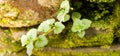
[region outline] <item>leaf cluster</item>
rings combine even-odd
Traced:
[[[35,28],[31,29],[25,34],[27,35],[22,35],[21,40],[22,46],[26,46],[27,50],[27,52],[28,56],[32,55],[32,51],[34,47],[44,47],[46,44],[47,46],[48,41],[46,37],[43,35],[41,35],[37,36],[37,29],[33,29]],[[35,46],[34,45],[35,43]]]
[[[74,32],[77,33],[79,37],[82,37],[80,38],[84,37],[85,33],[85,30],[89,28],[92,22],[90,21],[91,20],[85,19],[80,20],[81,16],[81,14],[77,12],[73,12],[72,15],[73,25],[71,29],[73,33]]]
[[[33,28],[28,31],[25,35],[22,35],[21,40],[22,46],[26,46],[27,50],[27,52],[28,56],[31,56],[32,54],[33,47],[34,48],[38,48],[46,46],[48,43],[48,39],[47,41],[46,34],[47,36],[50,32],[54,32],[54,34],[58,34],[62,32],[65,28],[65,25],[62,23],[70,20],[70,15],[69,13],[70,9],[70,5],[68,0],[64,0],[61,4],[57,14],[57,20],[53,19],[55,18],[49,19],[47,20],[42,22],[38,27],[38,29]],[[73,12],[71,18],[72,16],[73,24],[73,25],[71,29],[73,32],[77,33],[79,37],[83,37],[85,33],[85,30],[89,28],[91,23],[91,21],[87,19],[84,19],[80,20],[81,16],[81,14],[77,12]],[[38,34],[38,33],[42,33],[43,34]]]

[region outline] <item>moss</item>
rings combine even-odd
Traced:
[[[79,36],[75,33],[71,32],[71,29],[70,31],[72,24],[73,23],[69,23],[67,24],[66,22],[67,29],[63,30],[65,31],[60,34],[61,35],[56,35],[48,36],[49,44],[45,47],[49,47],[64,48],[74,48],[78,47],[91,46],[102,46],[111,45],[112,41],[113,43],[114,37],[114,28],[117,28],[119,24],[119,17],[118,19],[119,14],[116,14],[115,15],[115,16],[111,15],[113,16],[111,16],[105,17],[99,20],[93,21],[93,22],[90,28],[86,30],[86,33],[84,38],[77,37]],[[20,42],[14,41],[13,37],[12,39],[11,36],[12,38],[12,34],[9,30],[5,29],[1,29],[5,31],[1,31],[0,34],[1,32],[0,39],[0,43],[4,45],[6,49],[4,49],[12,52],[14,51],[15,52],[21,50],[21,47]],[[111,55],[111,53],[113,53],[113,55],[120,55],[120,54],[112,52],[106,52],[107,53],[97,52],[90,53],[78,52],[64,52],[66,53],[52,52],[53,51],[49,52],[43,52],[41,51],[39,52],[36,51],[34,52],[36,56],[49,56],[47,55],[52,56],[72,56],[70,55],[77,56],[87,56],[91,55],[91,56],[93,55],[98,56],[96,55],[104,56]],[[37,14],[32,17],[29,17],[34,14],[34,11],[30,10],[30,11],[25,12],[25,14],[24,13],[18,16],[20,17],[17,17],[21,20],[22,20],[24,21],[21,23],[21,21],[20,20],[21,25],[22,23],[25,25],[27,25],[24,23],[29,23],[31,25],[36,23],[37,22],[33,20],[31,24],[29,20],[34,19],[32,18],[37,17],[38,14]],[[8,21],[4,20],[7,18],[2,18],[2,21],[5,23],[9,21],[9,20]],[[19,32],[16,30],[14,32],[13,30],[13,34],[15,32]],[[11,20],[15,19],[12,16]],[[120,32],[118,31],[117,35],[119,35]],[[28,18],[29,18],[27,22],[26,19]],[[18,21],[14,21],[14,22],[18,22],[19,20]],[[6,19],[10,19],[11,18],[8,18]],[[113,12],[118,12],[116,11],[115,11]],[[26,13],[28,15],[25,15]],[[114,17],[116,16],[117,15],[117,17]],[[17,19],[16,16],[15,18]],[[19,24],[18,26],[20,26]],[[8,46],[10,47],[7,47]]]
[[[117,0],[86,0],[88,1],[98,3],[110,3],[115,1]]]
[[[117,37],[117,39],[116,43],[118,41],[120,44],[120,28],[117,28],[115,34],[116,39]]]
[[[32,53],[36,56],[120,56],[120,51],[118,50],[119,51],[115,51],[101,52],[97,52],[99,51],[93,52],[88,52],[74,51],[60,51],[62,52],[56,51],[39,51],[41,50],[37,51],[39,50],[35,51]]]
[[[113,41],[114,38],[113,38],[113,33],[112,32],[109,32],[109,33],[97,34],[97,35],[95,35],[94,37],[79,38],[77,35],[73,33],[68,33],[68,35],[66,35],[66,37],[63,37],[63,38],[57,37],[61,39],[56,39],[56,38],[55,39],[51,39],[49,40],[49,44],[48,45],[49,47],[72,48],[72,47],[79,47],[79,46],[100,46],[100,45],[110,45]],[[62,36],[61,36],[62,37]]]
[[[116,34],[116,37],[120,37],[120,29],[117,29],[115,36]]]
[[[114,3],[115,6],[114,11],[114,15],[117,17],[114,17],[118,19],[115,21],[119,23],[116,24],[117,27],[115,29],[115,33],[114,31],[115,35],[114,33],[115,37],[117,37],[119,40],[120,43],[120,27],[119,29],[120,25],[120,0],[118,0]]]
[[[115,37],[114,36],[114,30],[116,27],[117,29],[120,22],[118,21],[120,20],[118,16],[117,18],[116,15],[111,15],[106,17],[105,17],[101,20],[93,21],[92,25],[90,29],[86,30],[86,36],[83,38],[79,38],[76,34],[71,32],[70,30],[71,24],[68,24],[68,30],[67,28],[68,31],[63,34],[59,35],[51,36],[49,38],[49,42],[48,46],[50,47],[54,47],[67,48],[73,48],[81,46],[97,46],[106,45],[110,45],[113,41]]]
[[[3,49],[3,51],[12,52],[17,52],[21,50],[22,49],[21,45],[19,41],[14,41],[13,37],[12,39],[11,36],[11,31],[10,33],[9,29],[6,28],[5,30],[5,28],[3,29],[0,28],[0,45],[2,45],[3,47],[2,51]],[[0,47],[1,47],[2,46],[0,46]]]
[[[49,45],[48,43],[47,47],[52,47],[67,48],[73,48],[83,46],[98,46],[105,45],[109,45],[113,42],[114,38],[114,29],[118,27],[119,22],[119,18],[117,17],[116,16],[116,15],[113,15],[109,14],[111,15],[106,16],[101,19],[94,21],[93,22],[91,28],[86,30],[86,36],[84,38],[80,38],[75,34],[77,33],[72,33],[70,30],[70,28],[72,24],[67,24],[70,25],[66,27],[68,27],[67,31],[59,35],[49,36],[48,40],[49,38]],[[115,12],[112,14],[115,14],[116,10]],[[111,11],[109,12],[111,13]],[[120,14],[116,14],[118,15]]]
[[[120,17],[120,1],[119,0],[115,0],[117,1],[114,3],[114,14],[116,17]]]
[[[113,15],[113,17],[112,16],[108,17],[108,20],[104,20],[94,21],[93,22],[90,28],[86,30],[86,33],[84,38],[77,37],[79,36],[75,33],[72,33],[70,29],[71,29],[71,25],[73,24],[69,23],[71,24],[68,23],[67,27],[68,27],[65,32],[64,32],[59,35],[57,35],[49,36],[48,41],[49,39],[49,45],[48,43],[47,47],[52,47],[67,48],[73,48],[83,46],[96,46],[109,45],[113,42],[114,38],[114,27],[116,27],[116,23],[113,18],[115,17]]]

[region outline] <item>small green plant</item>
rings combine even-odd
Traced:
[[[85,30],[89,28],[91,24],[91,21],[87,19],[84,19],[80,20],[81,16],[81,14],[77,12],[73,12],[72,15],[73,25],[71,29],[73,33],[74,32],[77,33],[79,37],[82,37],[80,38],[84,37],[85,33]]]
[[[70,19],[70,15],[68,14],[70,9],[70,5],[68,0],[65,0],[61,3],[60,8],[58,11],[57,18],[60,22],[65,22],[69,20]]]
[[[21,40],[22,46],[26,46],[27,50],[27,52],[28,56],[30,56],[32,53],[32,51],[34,47],[34,43],[35,43],[35,47],[42,47],[46,45],[47,45],[48,41],[46,37],[43,35],[41,35],[37,36],[37,29],[33,29],[35,28],[31,29],[28,31],[26,35],[22,35]]]
[[[27,54],[28,54],[28,56],[32,55],[32,51],[35,46],[35,48],[40,48],[40,47],[43,47],[46,46],[48,44],[48,41],[46,37],[47,34],[49,34],[49,32],[54,31],[54,34],[58,34],[61,33],[62,31],[65,27],[61,22],[55,22],[55,19],[48,19],[48,20],[42,22],[42,23],[39,25],[38,29],[35,29],[33,28],[33,29],[31,29],[27,33],[26,35],[22,35],[22,37],[21,37],[21,43],[22,43],[22,46],[26,46],[27,49]],[[38,33],[42,32],[43,34],[40,34],[39,36]],[[38,35],[38,36],[37,35]]]
[[[27,50],[27,52],[28,56],[31,56],[32,55],[32,51],[35,46],[37,48],[46,46],[48,44],[48,40],[47,40],[46,36],[49,32],[54,31],[54,34],[58,34],[62,32],[62,30],[66,27],[61,23],[64,22],[65,22],[69,20],[70,16],[68,15],[70,7],[69,5],[69,1],[68,0],[64,0],[66,1],[63,1],[58,12],[57,19],[59,20],[55,22],[55,19],[49,19],[45,21],[44,21],[39,25],[38,29],[34,29],[34,28],[29,30],[26,35],[22,35],[21,40],[22,46],[26,46]],[[38,37],[38,33],[41,32],[44,34],[40,34]]]
[[[27,52],[28,56],[31,56],[32,55],[32,51],[34,47],[37,48],[43,47],[47,45],[48,43],[48,39],[47,41],[46,34],[47,36],[50,32],[54,32],[54,34],[58,34],[62,32],[65,28],[65,24],[64,26],[63,22],[69,21],[70,17],[69,13],[70,7],[69,1],[68,0],[64,0],[61,4],[60,7],[59,11],[58,9],[57,18],[59,20],[55,20],[53,17],[53,19],[49,19],[45,21],[42,22],[38,27],[38,29],[36,29],[34,28],[29,30],[26,34],[27,35],[22,35],[21,40],[22,46],[26,46],[27,50]],[[85,33],[85,32],[84,30],[90,27],[91,21],[87,19],[84,19],[80,20],[81,16],[80,13],[76,12],[73,12],[72,15],[73,25],[71,29],[72,31],[78,34],[78,36],[83,37]],[[43,34],[38,34],[38,33],[42,33]]]

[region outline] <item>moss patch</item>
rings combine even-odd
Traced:
[[[114,31],[115,35],[114,33],[115,37],[117,37],[119,40],[120,43],[120,0],[117,0],[115,3],[114,15],[117,17],[114,17],[118,19],[115,21],[119,23],[116,24],[117,27],[115,29],[115,33]]]
[[[120,54],[120,50],[115,51],[110,49],[107,49],[107,51],[96,51],[98,50],[94,51],[93,50],[88,48],[87,50],[83,49],[76,49],[76,51],[72,49],[70,50],[64,50],[62,49],[58,50],[60,49],[55,50],[51,49],[50,51],[49,49],[51,48],[46,49],[48,50],[42,50],[43,49],[35,50],[34,49],[33,55],[38,56],[119,56]],[[85,52],[83,51],[79,51],[81,50],[85,50]],[[101,50],[101,49],[100,48],[100,50]]]
[[[19,41],[15,41],[11,36],[12,35],[9,29],[7,28],[2,29],[4,28],[0,28],[0,47],[1,47],[3,51],[14,52],[20,51],[22,49],[21,45]]]
[[[105,45],[109,45],[113,42],[114,38],[114,30],[113,30],[115,26],[116,28],[116,23],[113,23],[113,20],[115,22],[113,18],[115,18],[111,16],[106,20],[104,20],[94,21],[89,29],[86,30],[86,33],[84,38],[77,37],[79,36],[75,33],[72,33],[70,29],[70,28],[72,24],[70,23],[71,24],[68,23],[67,27],[68,27],[65,32],[64,32],[59,35],[57,35],[49,36],[48,40],[49,38],[49,42],[48,47],[52,47],[67,48],[73,48],[83,46],[98,46]]]
[[[120,51],[118,52],[94,52],[88,53],[80,52],[76,52],[64,53],[51,52],[42,52],[36,53],[36,56],[120,56]]]

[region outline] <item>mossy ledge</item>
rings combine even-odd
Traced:
[[[38,56],[120,56],[120,45],[116,45],[114,46],[115,45],[111,46],[108,50],[108,48],[104,48],[94,47],[82,48],[70,49],[56,48],[46,48],[34,50],[33,55]]]
[[[72,33],[70,29],[71,29],[72,23],[68,22],[69,23],[65,23],[67,28],[59,35],[48,35],[48,40],[49,42],[47,46],[46,47],[46,48],[34,50],[33,53],[34,55],[39,56],[73,56],[71,55],[76,56],[88,56],[92,55],[90,56],[96,55],[107,56],[111,55],[112,56],[120,56],[120,49],[119,51],[120,47],[117,51],[114,51],[114,48],[111,52],[110,50],[112,49],[106,49],[109,51],[103,52],[93,52],[91,51],[90,53],[82,52],[76,52],[75,50],[75,52],[70,49],[74,48],[72,49],[79,47],[79,48],[82,47],[86,47],[103,46],[110,45],[112,44],[114,39],[115,39],[114,35],[115,31],[114,30],[115,28],[118,29],[118,26],[120,22],[118,21],[120,20],[119,17],[119,13],[117,12],[119,8],[119,6],[116,6],[115,10],[113,14],[114,14],[116,15],[112,15],[107,17],[104,17],[108,19],[104,19],[104,18],[100,20],[94,21],[92,23],[91,27],[88,29],[86,31],[85,37],[83,38],[78,37],[76,33]],[[0,47],[2,48],[3,46],[5,49],[4,48],[5,51],[10,52],[17,52],[22,49],[19,39],[20,36],[17,36],[17,37],[13,34],[16,32],[18,32],[14,29],[19,29],[18,31],[21,31],[19,28],[14,28],[12,32],[9,32],[9,28],[5,29],[1,27],[0,31],[1,35],[0,36],[0,42],[1,46]],[[67,49],[68,51],[62,53],[58,51],[60,50],[53,51],[55,50],[51,49],[51,51],[49,51],[49,48],[55,48],[53,49],[60,48],[58,49],[64,48],[64,49],[69,48],[70,50],[70,51]],[[18,39],[18,40],[17,42],[14,38],[14,35],[16,39]],[[77,49],[80,51],[83,49]],[[29,31],[27,30],[25,29],[25,31]],[[13,35],[13,36],[11,35],[12,33]],[[4,49],[1,49],[0,50],[2,50]],[[118,1],[120,0],[116,0]],[[15,32],[13,31],[15,30]],[[119,36],[119,33],[118,34]]]
[[[49,36],[48,41],[49,39],[49,44],[46,46],[51,47],[55,47],[59,48],[57,47],[62,48],[73,48],[83,46],[81,47],[86,46],[96,46],[109,45],[113,42],[114,38],[114,33],[113,35],[114,31],[114,27],[116,27],[116,22],[114,23],[111,22],[115,20],[116,19],[112,19],[114,18],[110,16],[109,18],[112,18],[106,21],[108,22],[104,21],[106,20],[95,21],[93,22],[90,28],[86,30],[86,33],[84,38],[77,37],[79,36],[75,33],[72,33],[70,29],[71,29],[71,25],[73,24],[69,23],[67,25],[68,28],[65,30],[67,31],[65,31],[59,35],[55,35]]]

